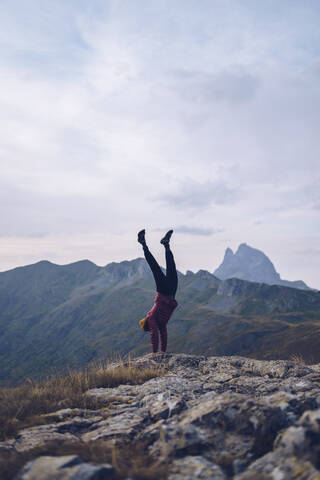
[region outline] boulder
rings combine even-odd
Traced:
[[[94,465],[82,462],[79,456],[71,455],[69,456],[54,457],[48,456],[42,456],[33,461],[27,463],[21,472],[17,477],[17,480],[107,480],[108,478],[112,478],[114,470],[112,466],[108,464],[98,465]]]

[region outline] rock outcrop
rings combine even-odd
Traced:
[[[99,465],[94,465],[83,462],[78,456],[74,455],[57,457],[44,456],[40,457],[35,460],[28,462],[18,476],[20,480],[93,480],[112,479],[114,471],[113,467],[109,464]]]
[[[99,397],[108,407],[97,410],[65,409],[46,416],[46,424],[22,430],[16,438],[0,443],[0,454],[6,454],[10,451],[25,452],[53,440],[80,442],[89,446],[99,439],[116,446],[142,441],[147,455],[155,458],[159,466],[168,465],[168,480],[188,479],[283,480],[320,480],[320,365],[307,366],[293,361],[262,361],[238,357],[209,357],[178,354],[157,354],[144,356],[132,361],[142,369],[154,364],[163,370],[161,376],[150,380],[141,385],[121,385],[115,388],[97,388],[88,391],[85,395]],[[65,458],[55,459],[43,457],[26,465],[19,478],[26,480],[37,478],[70,478],[75,479],[112,478],[113,472],[111,465],[98,465],[82,464],[78,458]],[[59,471],[65,463],[72,469],[70,476],[59,476]],[[50,477],[40,473],[51,470]],[[76,470],[83,472],[77,476]]]

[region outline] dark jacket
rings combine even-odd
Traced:
[[[151,310],[148,312],[146,316],[150,332],[152,346],[152,350],[154,353],[158,351],[159,337],[160,332],[161,347],[161,351],[164,352],[166,351],[167,343],[167,330],[166,326],[174,310],[178,304],[176,300],[169,299],[169,298],[162,294],[157,292],[154,304]]]

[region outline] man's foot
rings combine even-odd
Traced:
[[[173,230],[169,230],[163,238],[161,239],[160,243],[164,245],[168,245],[170,241],[171,235],[172,237]]]
[[[138,232],[138,242],[142,244],[143,246],[146,242],[145,241],[145,229],[144,229]]]

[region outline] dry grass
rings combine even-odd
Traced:
[[[62,408],[74,408],[95,409],[108,406],[105,401],[84,394],[89,388],[106,387],[115,387],[121,384],[141,384],[149,379],[162,375],[165,371],[161,368],[138,368],[129,362],[116,367],[103,362],[81,371],[69,371],[69,375],[62,377],[57,376],[41,382],[30,381],[16,388],[0,388],[0,430],[2,439],[14,437],[21,428],[32,425],[47,423],[44,414],[56,411]],[[27,452],[21,453],[12,452],[0,457],[0,480],[12,480],[25,463],[41,455],[51,455],[55,456],[73,454],[79,455],[83,461],[94,463],[111,463],[115,469],[115,480],[121,480],[129,476],[136,480],[151,480],[156,478],[162,480],[167,477],[166,469],[157,465],[156,460],[147,455],[147,444],[142,442],[118,447],[111,446],[102,441],[88,443],[83,442],[71,443],[52,442]]]
[[[148,455],[147,450],[147,443],[143,441],[127,444],[117,447],[112,446],[103,440],[99,440],[88,444],[79,442],[77,443],[64,443],[54,442],[22,454],[11,453],[5,460],[0,458],[0,478],[3,480],[12,480],[23,466],[27,462],[42,455],[58,456],[65,455],[78,455],[83,461],[96,464],[107,463],[112,464],[115,470],[114,480],[121,480],[129,478],[136,480],[165,480],[168,475],[168,468],[158,464],[156,459]]]
[[[29,426],[46,423],[45,419],[42,415],[64,408],[98,409],[106,406],[105,401],[84,394],[88,389],[98,387],[115,387],[121,384],[140,384],[163,373],[162,368],[138,368],[129,362],[113,368],[107,362],[100,362],[99,364],[81,371],[69,371],[69,375],[62,377],[57,376],[41,382],[37,382],[30,380],[25,384],[15,388],[0,388],[0,440],[14,437],[20,429]]]
[[[294,362],[298,363],[302,365],[306,365],[306,363],[302,355],[300,354],[293,354],[290,356],[290,360]]]

